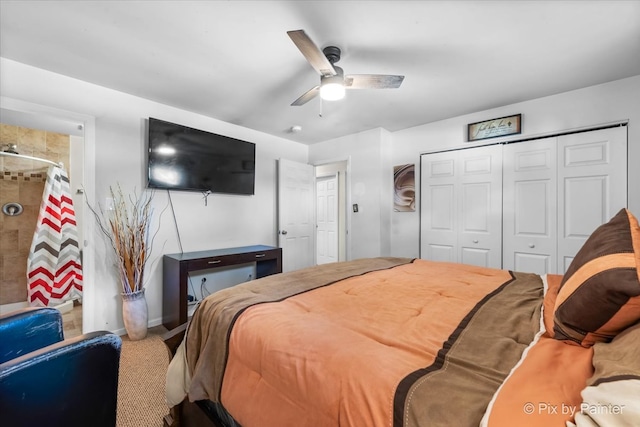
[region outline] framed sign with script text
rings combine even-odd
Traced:
[[[521,113],[516,115],[513,115],[470,124],[468,126],[468,142],[491,138],[512,135],[521,133],[522,117]]]

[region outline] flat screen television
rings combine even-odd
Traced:
[[[148,188],[193,191],[246,195],[253,195],[255,184],[255,144],[225,136],[172,123],[149,117],[148,128]]]

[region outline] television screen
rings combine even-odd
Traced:
[[[224,136],[152,118],[149,118],[148,133],[148,187],[153,188],[175,190],[200,191],[205,192],[250,195],[254,195],[255,173],[255,144]]]

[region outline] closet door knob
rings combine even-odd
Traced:
[[[535,248],[535,244],[531,243],[527,246],[529,246],[529,248]]]

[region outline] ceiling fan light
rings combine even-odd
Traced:
[[[320,93],[321,99],[329,101],[338,100],[344,98],[345,94],[344,77],[343,70],[338,66],[334,67],[337,74],[332,76],[324,76],[321,80]]]
[[[329,83],[327,84],[323,84],[320,89],[320,94],[323,100],[331,101],[335,100],[339,100],[345,97],[345,89],[342,83]]]

